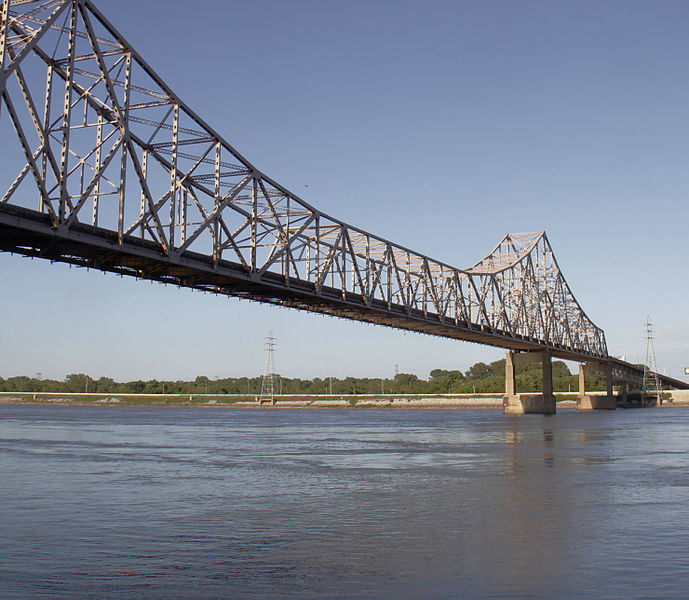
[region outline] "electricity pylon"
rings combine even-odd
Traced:
[[[646,325],[647,338],[646,351],[646,359],[644,365],[644,371],[642,387],[642,401],[650,397],[655,396],[657,400],[658,404],[662,404],[662,391],[657,373],[657,368],[656,359],[653,341],[653,327],[649,315]]]
[[[261,404],[265,401],[270,401],[271,404],[275,404],[275,380],[276,376],[275,369],[274,353],[275,343],[275,338],[271,330],[266,338],[266,343],[267,355],[262,384],[261,393],[259,399],[259,404]]]

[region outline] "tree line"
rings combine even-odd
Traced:
[[[441,394],[504,393],[505,359],[489,363],[477,362],[466,371],[433,369],[426,380],[409,373],[398,373],[392,378],[335,377],[304,379],[275,376],[275,394],[332,394],[336,395],[359,394]],[[108,377],[93,378],[85,374],[68,374],[63,381],[24,376],[0,378],[0,391],[13,392],[118,393],[159,394],[239,394],[260,395],[263,377],[211,378],[201,375],[190,381],[137,380],[125,382],[118,382]],[[521,392],[539,391],[542,384],[541,366],[538,362],[516,366],[517,390]],[[573,375],[563,361],[554,361],[552,367],[554,392],[578,391],[578,375]],[[606,389],[603,379],[587,378],[587,388],[594,390]]]

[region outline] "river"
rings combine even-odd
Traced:
[[[689,409],[662,408],[579,413],[565,409],[554,416],[531,415],[510,417],[493,410],[304,410],[31,406],[0,406],[0,596],[4,598],[553,598],[686,598],[689,584]]]

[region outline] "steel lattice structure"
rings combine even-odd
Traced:
[[[662,403],[662,389],[659,377],[657,373],[657,369],[654,345],[653,340],[654,335],[652,322],[649,315],[646,324],[647,341],[646,350],[646,359],[644,365],[644,369],[642,387],[642,394],[649,396],[655,396],[658,402]]]
[[[262,173],[180,100],[89,0],[2,0],[2,29],[0,35],[0,124],[3,173],[15,169],[0,195],[0,249],[221,293],[443,336],[523,350],[546,349],[565,359],[608,358],[604,332],[585,315],[561,273],[545,233],[507,234],[487,257],[469,269],[458,269],[344,223],[314,208]]]

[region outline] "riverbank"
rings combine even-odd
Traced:
[[[268,399],[259,400],[258,396],[240,395],[163,395],[119,394],[82,394],[15,392],[0,392],[0,404],[20,404],[82,406],[124,406],[183,407],[188,406],[214,408],[407,408],[474,408],[494,409],[502,408],[502,396],[492,394],[464,396],[458,395],[304,395],[275,396],[273,403]]]
[[[0,392],[0,405],[52,405],[75,406],[124,406],[181,407],[273,409],[320,408],[371,408],[388,409],[401,408],[438,409],[503,409],[503,396],[495,394],[454,395],[448,394],[422,395],[291,395],[276,396],[273,402],[250,395],[202,395],[116,394],[50,393],[18,392]],[[665,401],[661,407],[676,407],[689,406],[689,392],[673,390],[671,401]],[[576,392],[556,394],[558,409],[576,408]]]

